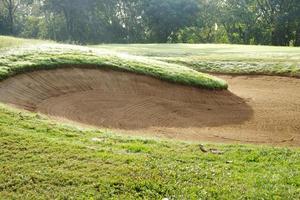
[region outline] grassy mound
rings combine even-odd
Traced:
[[[67,67],[71,67],[102,68],[136,73],[150,76],[164,80],[176,83],[198,87],[206,89],[227,89],[228,86],[226,82],[210,75],[198,72],[189,68],[182,66],[154,60],[143,57],[126,55],[126,54],[115,53],[105,50],[98,49],[100,50],[80,46],[56,44],[40,44],[36,45],[26,46],[15,48],[10,48],[2,51],[0,55],[0,80],[2,80],[17,74],[35,70],[46,69],[51,69]]]

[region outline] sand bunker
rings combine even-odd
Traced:
[[[60,120],[69,120],[83,124],[112,129],[128,134],[155,136],[196,141],[238,142],[247,143],[266,143],[280,145],[300,145],[300,79],[261,76],[252,78],[245,76],[238,77],[222,76],[230,85],[230,91],[209,91],[201,89],[173,84],[150,77],[128,73],[112,71],[73,68],[44,71],[38,71],[15,76],[0,83],[0,101],[23,109],[46,114]]]

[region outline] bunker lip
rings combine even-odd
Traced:
[[[170,83],[147,76],[108,70],[73,68],[66,69],[42,70],[18,75],[0,82],[0,102],[16,106],[27,110],[46,114],[56,119],[73,121],[88,125],[116,130],[127,134],[152,136],[193,141],[207,141],[231,143],[247,143],[300,146],[299,132],[300,116],[300,79],[261,76],[252,78],[245,76],[220,76],[229,82],[231,91],[212,91]]]

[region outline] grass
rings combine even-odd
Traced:
[[[133,56],[111,52],[110,51],[79,46],[58,44],[40,44],[36,45],[26,45],[22,47],[10,48],[2,51],[0,55],[0,80],[2,80],[17,74],[35,70],[46,69],[51,69],[67,67],[80,67],[118,70],[151,76],[160,79],[180,84],[193,86],[208,89],[220,89],[218,90],[227,89],[228,86],[226,82],[220,79],[207,74],[201,73],[184,66],[158,61],[143,57]]]
[[[202,44],[132,44],[128,45],[104,45],[92,46],[95,48],[101,48],[113,50],[119,52],[142,56],[146,56],[158,60],[187,66],[195,70],[202,72],[231,74],[260,75],[275,75],[296,77],[300,77],[300,48],[294,47],[283,47],[261,46],[230,45]]]
[[[0,49],[5,48],[7,48],[21,46],[32,44],[49,43],[53,43],[55,42],[39,40],[34,40],[18,38],[6,36],[1,36],[0,34]]]
[[[107,130],[85,129],[57,123],[44,116],[14,109],[0,103],[0,199],[161,199],[165,198],[174,199],[300,199],[300,148],[292,148],[246,145],[239,145],[205,144],[205,148],[217,148],[225,153],[221,155],[201,152],[197,143],[192,143],[118,135]],[[218,57],[216,51],[230,51],[221,45],[215,46],[221,48],[214,50],[208,45],[203,56],[197,50],[201,45],[190,46],[180,45],[143,45],[145,49],[138,45],[124,45],[122,50],[117,49],[119,45],[111,45],[92,48],[40,42],[30,45],[24,41],[2,43],[4,37],[0,37],[0,47],[7,47],[0,49],[0,77],[3,79],[23,72],[40,69],[50,69],[75,65],[79,67],[106,68],[144,74],[179,83],[210,88],[225,88],[225,82],[176,64],[169,64],[164,62],[179,62],[178,58],[187,60],[192,56],[197,59],[206,57],[211,62],[223,61],[236,63],[248,59],[252,62],[254,58],[247,56],[247,50],[243,53],[237,51],[235,59],[230,53],[220,52]],[[289,48],[261,47],[273,49],[269,61],[282,59],[283,64],[288,60],[299,64],[297,55],[298,49]],[[254,56],[260,47],[250,47],[249,54]],[[267,61],[264,53],[259,52],[263,64]],[[124,53],[124,49],[132,54],[139,54],[135,56]],[[277,52],[288,57],[274,56]],[[203,80],[210,80],[203,85]]]
[[[70,126],[57,124],[42,116],[13,110],[0,105],[0,199],[140,199],[160,199],[164,198],[175,199],[300,199],[300,149],[264,147],[241,145],[224,145],[206,144],[206,148],[217,148],[225,152],[223,155],[207,154],[201,152],[197,144],[169,141],[133,138],[116,135],[108,132],[96,130],[83,130]]]

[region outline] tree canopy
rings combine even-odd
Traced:
[[[172,42],[195,43],[225,43],[294,46],[300,46],[300,0],[0,0],[0,34],[17,36],[29,38],[36,38],[84,44],[107,43],[159,43]]]

